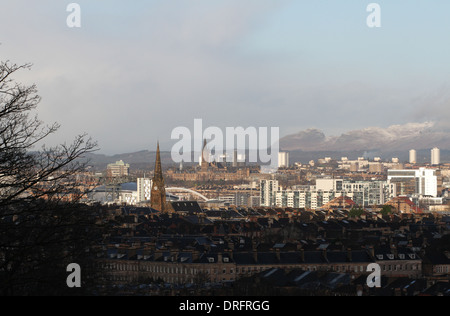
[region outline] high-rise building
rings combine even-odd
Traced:
[[[278,157],[278,168],[288,168],[289,166],[289,152],[279,152]]]
[[[279,184],[277,180],[261,180],[260,185],[260,206],[262,206],[271,207],[275,205],[276,199],[276,193],[279,189]]]
[[[235,149],[233,153],[232,166],[234,167],[238,167],[238,151]]]
[[[440,149],[436,147],[431,150],[431,164],[434,165],[439,165],[440,163]]]
[[[138,197],[137,198],[137,202],[141,202],[150,201],[151,198],[152,180],[148,178],[138,178],[137,181],[137,193]]]
[[[108,164],[107,167],[107,177],[113,178],[116,177],[125,177],[129,175],[129,171],[130,165],[125,163],[121,160],[113,164]]]
[[[416,164],[417,162],[417,151],[413,149],[409,151],[409,163],[412,164]]]
[[[166,201],[165,184],[162,171],[160,152],[159,142],[158,141],[157,149],[155,167],[154,176],[152,181],[151,200],[151,206],[152,208],[161,212],[165,212],[167,209],[166,205]]]
[[[366,208],[373,205],[381,205],[388,201],[392,198],[396,196],[396,186],[389,181],[355,181],[339,179],[316,179],[316,185],[315,187],[316,191],[323,192],[323,196],[331,199],[335,197],[344,196],[351,197],[355,203]],[[323,204],[328,203],[325,199]]]
[[[414,195],[425,196],[438,197],[438,171],[432,169],[421,168],[417,170],[388,170],[388,179],[391,183],[395,183],[397,187],[396,188],[398,195]]]

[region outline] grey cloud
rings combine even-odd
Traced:
[[[402,125],[394,125],[387,128],[373,127],[357,130],[350,131],[337,136],[333,136],[325,137],[321,131],[317,130],[310,130],[296,134],[287,136],[280,140],[281,147],[285,150],[322,151],[359,151],[364,150],[368,151],[377,150],[388,151],[418,149],[428,149],[436,146],[445,149],[450,149],[450,132],[439,131],[435,129],[436,124],[432,122],[426,122],[424,123],[410,123]]]

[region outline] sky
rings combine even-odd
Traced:
[[[70,1],[52,0],[29,1],[21,0],[10,1],[0,0],[0,59],[20,64],[33,63],[32,70],[17,74],[16,79],[25,84],[36,83],[42,100],[37,110],[40,119],[49,124],[57,121],[61,126],[60,131],[46,140],[50,144],[68,142],[78,134],[86,132],[99,142],[100,153],[113,154],[155,149],[157,139],[161,141],[163,149],[169,150],[171,131],[180,125],[193,129],[194,119],[202,119],[204,127],[279,127],[281,136],[316,127],[330,135],[371,126],[384,128],[398,124],[436,122],[436,128],[448,129],[450,87],[450,2],[441,0],[398,0],[394,1],[332,0],[85,0],[74,1],[81,6],[81,28],[68,28],[66,20],[70,13],[65,10]],[[366,21],[370,13],[366,9],[372,1],[381,6],[381,28],[368,28]]]

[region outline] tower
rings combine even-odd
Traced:
[[[211,157],[207,147],[207,141],[205,138],[202,151],[201,162],[201,171],[205,172],[207,171],[210,164]]]
[[[440,163],[440,149],[436,147],[431,150],[431,164],[434,165],[439,165]]]
[[[409,163],[412,164],[416,164],[417,162],[417,151],[413,149],[411,151],[410,149],[409,156]]]
[[[278,168],[288,168],[289,166],[289,153],[287,152],[279,152],[278,155]]]
[[[166,212],[166,201],[165,184],[162,172],[160,152],[159,143],[158,141],[157,149],[154,176],[152,181],[151,198],[151,206],[152,208],[161,212]]]

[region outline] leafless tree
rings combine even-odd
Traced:
[[[98,215],[89,207],[79,204],[79,198],[83,195],[76,182],[76,175],[85,170],[86,164],[85,155],[96,150],[97,144],[85,134],[79,135],[72,143],[49,147],[44,146],[37,148],[46,138],[58,130],[59,124],[46,125],[32,114],[41,100],[37,92],[36,85],[25,86],[15,81],[13,77],[17,72],[30,70],[31,65],[18,65],[7,62],[0,62],[0,295],[67,294],[65,264],[78,260],[87,264],[94,253],[93,241],[99,237],[99,231],[95,225]]]

